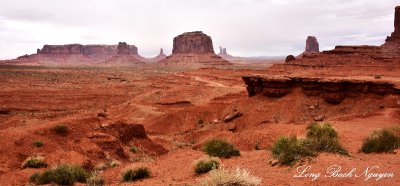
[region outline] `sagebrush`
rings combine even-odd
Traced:
[[[214,139],[207,141],[204,145],[204,152],[209,155],[211,156],[223,158],[229,158],[235,156],[240,156],[240,151],[233,145],[224,140],[220,139]]]
[[[222,167],[220,167],[209,172],[208,176],[199,181],[199,185],[204,186],[257,186],[261,184],[261,179],[258,177],[254,176],[248,171],[244,169],[237,168],[233,170],[229,170],[225,169]]]
[[[206,156],[194,161],[194,165],[195,173],[197,174],[201,174],[206,173],[214,169],[215,169],[219,168],[220,164],[220,160],[218,158],[207,156]]]
[[[288,165],[292,165],[296,162],[304,158],[314,156],[321,152],[335,153],[348,156],[347,150],[340,144],[336,130],[328,123],[320,124],[314,123],[307,127],[307,131],[306,138],[299,139],[295,136],[289,137],[280,137],[273,145],[271,150],[272,154],[272,157],[278,160],[280,164]]]
[[[37,173],[33,174],[30,178],[30,182],[40,185],[54,183],[60,185],[73,185],[75,182],[86,183],[86,181],[90,176],[90,174],[86,172],[83,168],[79,166],[66,164],[62,164],[54,168],[45,171],[45,172],[41,173]]]
[[[370,153],[374,152],[378,153],[385,152],[391,152],[396,149],[400,147],[400,128],[390,128],[386,129],[383,129],[376,131],[373,132],[369,137],[365,138],[363,144],[361,148],[361,151],[365,153]]]
[[[122,175],[122,180],[125,182],[134,181],[150,177],[150,170],[146,167],[142,166],[135,168],[126,170]]]

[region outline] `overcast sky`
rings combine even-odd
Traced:
[[[214,50],[218,53],[218,46],[226,47],[229,54],[237,56],[285,56],[289,54],[298,54],[304,51],[306,36],[311,35],[317,36],[322,50],[332,49],[335,45],[379,45],[383,43],[385,38],[393,31],[394,9],[397,0],[248,0],[99,0],[0,0],[0,59],[14,58],[21,55],[34,53],[45,44],[68,44],[72,43],[91,44],[116,44],[121,41],[136,45],[139,49],[139,54],[146,57],[154,57],[162,46],[167,54],[171,54],[173,38],[183,32],[200,30],[213,38]]]

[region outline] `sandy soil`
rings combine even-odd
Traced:
[[[99,153],[106,151],[114,159],[118,159],[122,164],[118,167],[108,169],[98,175],[105,179],[107,185],[193,185],[204,176],[196,176],[191,163],[205,154],[201,151],[202,143],[211,138],[224,138],[236,145],[241,151],[242,156],[221,160],[224,166],[229,168],[244,167],[262,179],[262,185],[398,185],[400,181],[400,166],[399,150],[394,154],[364,154],[359,152],[363,139],[374,130],[386,127],[400,126],[400,103],[393,103],[391,107],[381,107],[380,102],[392,102],[397,99],[386,97],[371,97],[360,100],[345,100],[342,104],[333,106],[305,96],[296,90],[282,98],[248,97],[245,85],[240,77],[246,75],[267,73],[279,69],[275,67],[272,71],[229,69],[221,70],[209,68],[205,69],[180,71],[149,66],[114,67],[32,67],[0,66],[0,136],[2,140],[0,148],[0,185],[24,185],[31,174],[46,169],[20,169],[21,164],[27,157],[38,154],[43,155],[50,167],[62,163],[83,164],[89,160],[96,166],[108,160]],[[338,131],[341,143],[350,151],[350,157],[324,153],[302,164],[311,167],[310,172],[321,173],[321,177],[314,181],[310,178],[295,178],[297,167],[273,166],[269,164],[271,157],[269,149],[274,141],[281,135],[304,135],[306,128],[313,120],[314,113],[308,111],[309,106],[317,104],[319,108],[316,112],[323,115]],[[98,128],[117,121],[143,124],[151,142],[135,140],[128,144],[115,141],[116,147],[126,150],[129,157],[121,158],[114,153],[116,149],[103,149],[90,137],[97,134]],[[368,167],[379,166],[375,171],[381,173],[392,173],[396,176],[377,181],[373,178],[365,181],[365,177],[335,178],[324,177],[327,168],[335,165],[341,166],[345,173],[356,167],[356,172],[360,174]],[[121,172],[127,167],[139,164],[147,165],[152,170],[151,178],[131,183],[121,183]],[[58,136],[50,131],[51,126],[61,123],[67,125],[72,131],[66,136]],[[227,124],[221,120],[235,110],[241,111],[244,115]],[[144,151],[137,154],[129,153],[129,148],[133,143]],[[163,146],[168,152],[164,154],[151,148],[155,143]],[[40,148],[34,147],[32,143],[38,140],[43,141],[45,145]],[[262,150],[254,150],[255,144],[259,144]],[[395,75],[391,74],[390,79],[399,80]],[[204,121],[200,127],[198,120]],[[100,118],[99,113],[106,116]]]

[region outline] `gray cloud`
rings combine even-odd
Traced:
[[[11,1],[0,0],[0,45],[1,49],[0,58],[12,58],[27,53],[32,53],[44,44],[56,44],[77,43],[88,44],[95,43],[114,44],[120,41],[124,41],[138,46],[140,54],[150,57],[156,55],[160,47],[164,48],[167,53],[172,50],[172,38],[186,31],[201,30],[212,37],[214,42],[214,49],[221,45],[228,48],[231,54],[241,56],[280,55],[295,54],[304,50],[305,39],[309,35],[317,36],[322,49],[332,49],[335,45],[354,44],[366,44],[375,45],[383,43],[384,39],[393,29],[393,12],[396,5],[395,0],[266,0],[172,0],[168,1],[146,0],[117,0],[113,1],[103,0],[52,0],[30,1],[15,0]]]

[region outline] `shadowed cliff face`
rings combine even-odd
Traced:
[[[173,49],[172,53],[175,54],[195,53],[197,54],[214,53],[212,40],[211,37],[205,34],[200,31],[195,31],[197,32],[188,32],[180,35],[174,38],[173,45]]]
[[[346,98],[358,97],[363,94],[371,94],[382,95],[395,94],[400,95],[400,89],[396,88],[393,84],[386,82],[359,80],[352,80],[346,79],[336,80],[316,78],[288,77],[278,77],[256,76],[244,76],[243,79],[246,85],[249,96],[261,95],[268,97],[282,97],[288,94],[298,87],[307,96],[321,96],[327,103],[334,104],[339,104]]]

